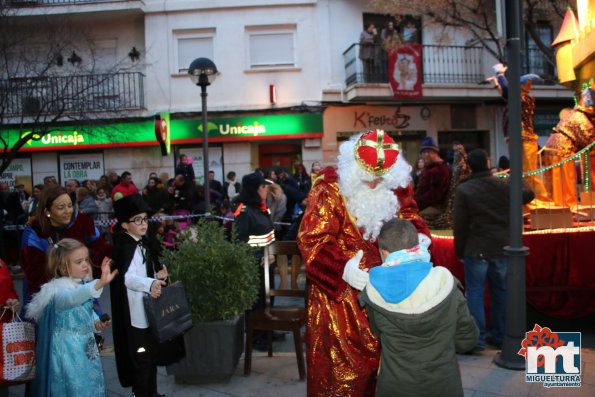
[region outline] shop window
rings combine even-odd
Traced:
[[[273,169],[280,168],[284,169],[293,174],[294,170],[294,164],[301,162],[301,146],[299,143],[295,143],[289,142],[270,144],[260,144],[258,148],[259,152],[259,167],[263,168],[266,171]]]
[[[270,26],[246,27],[247,53],[248,57],[247,68],[251,70],[290,68],[297,67],[296,42],[296,25],[276,25]]]
[[[470,151],[476,148],[480,148],[485,149],[488,153],[490,152],[489,137],[489,131],[438,131],[438,143],[440,150],[440,156],[451,164],[454,152],[452,148],[453,143],[457,142],[463,145],[468,153]]]
[[[174,63],[172,73],[175,74],[182,73],[186,73],[192,61],[198,57],[197,54],[200,54],[200,57],[204,57],[214,61],[214,43],[215,29],[199,29],[197,30],[182,30],[173,32]]]

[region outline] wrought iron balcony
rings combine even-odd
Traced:
[[[422,67],[423,83],[428,84],[477,84],[486,78],[483,73],[484,67],[483,61],[484,57],[483,47],[423,45],[422,50]],[[350,46],[343,54],[345,66],[346,78],[345,82],[348,87],[355,84],[365,83],[388,83],[388,65],[387,54],[379,43],[374,46],[375,59],[370,65],[370,69],[364,77],[364,66],[362,60],[358,56],[360,49],[360,45],[356,43]]]
[[[556,73],[555,65],[548,61],[548,60],[538,48],[526,48],[525,51],[521,55],[521,73],[524,74],[532,73],[537,74],[544,78],[547,81],[557,81]]]
[[[144,108],[144,75],[139,72],[120,72],[113,73],[66,76],[25,77],[0,80],[0,107],[4,116],[12,117],[27,116],[35,116],[41,114],[83,115],[88,113],[105,112],[119,112],[135,110],[140,110]]]

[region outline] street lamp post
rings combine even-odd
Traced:
[[[521,347],[521,343],[524,338],[526,330],[525,262],[525,256],[529,254],[527,247],[523,246],[522,199],[522,159],[520,62],[522,7],[522,3],[515,0],[506,0],[507,44],[509,65],[508,66],[509,78],[508,99],[510,135],[510,171],[510,245],[504,248],[505,254],[510,257],[507,273],[506,327],[501,353],[495,357],[494,361],[497,365],[508,369],[521,370],[525,369],[525,358],[517,354]]]
[[[208,149],[208,127],[207,104],[207,86],[211,84],[215,79],[218,71],[216,66],[209,58],[197,58],[190,64],[188,72],[193,83],[201,87],[202,111],[203,149],[203,154],[204,180],[203,184],[204,192],[205,208],[206,214],[210,214],[210,189],[208,181],[209,162]]]

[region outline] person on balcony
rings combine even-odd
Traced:
[[[368,23],[364,31],[360,34],[359,45],[359,57],[362,62],[363,68],[364,83],[374,82],[375,78],[374,74],[375,48],[378,38],[377,29],[373,23]]]

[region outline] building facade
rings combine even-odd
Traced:
[[[508,152],[501,132],[503,103],[497,91],[484,80],[493,74],[491,66],[497,62],[461,32],[448,33],[404,12],[400,30],[404,40],[419,50],[420,67],[418,73],[420,92],[414,97],[397,97],[391,81],[391,61],[380,44],[374,44],[373,78],[367,78],[360,55],[359,37],[366,22],[375,21],[381,27],[393,17],[370,13],[359,0],[310,0],[146,1],[38,0],[10,3],[11,15],[25,30],[48,20],[53,26],[63,24],[83,28],[92,45],[86,47],[76,38],[60,52],[62,66],[52,65],[56,73],[44,76],[44,82],[61,74],[104,76],[85,96],[86,117],[63,117],[51,123],[51,132],[40,140],[26,142],[10,173],[39,184],[45,175],[57,175],[62,183],[67,179],[95,179],[109,171],[130,171],[136,184],[143,187],[150,172],[155,171],[164,178],[171,178],[178,156],[183,153],[192,156],[197,176],[203,176],[202,157],[201,91],[188,78],[188,68],[193,59],[203,57],[213,60],[219,70],[215,80],[207,89],[209,124],[209,166],[221,182],[230,170],[241,176],[256,168],[291,167],[300,161],[308,170],[314,160],[333,166],[341,140],[368,128],[384,128],[396,139],[411,164],[417,159],[421,138],[432,135],[446,156],[453,140],[463,142],[468,148],[485,147],[494,159]],[[546,136],[562,107],[572,106],[570,90],[553,84],[535,87],[534,94],[538,101],[536,124]],[[50,95],[36,83],[37,96],[20,98],[5,131],[13,140],[37,122],[32,116],[43,104],[43,95]],[[164,156],[154,135],[164,119],[172,148]],[[32,41],[41,46],[51,46],[43,34]],[[23,76],[5,76],[7,80],[30,84]]]

